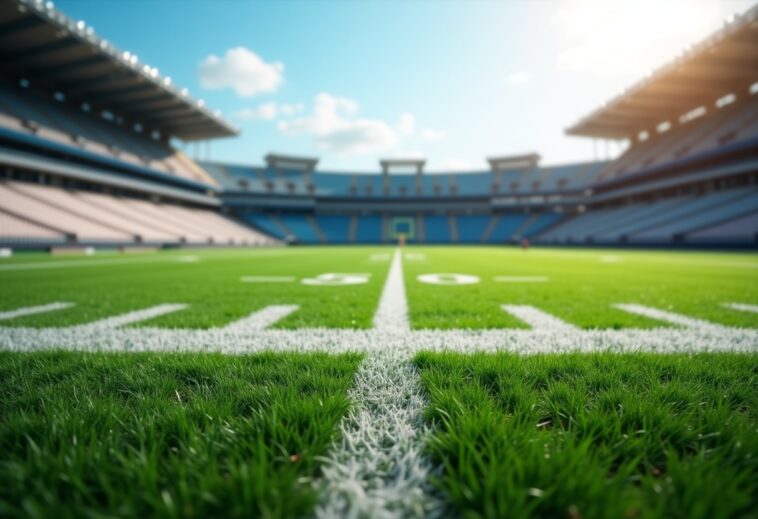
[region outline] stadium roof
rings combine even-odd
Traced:
[[[13,0],[0,2],[0,67],[2,74],[27,80],[36,88],[59,91],[68,98],[80,100],[102,110],[106,110],[147,128],[187,141],[202,140],[235,135],[239,132],[218,114],[206,109],[202,100],[193,100],[186,90],[173,86],[170,78],[160,76],[157,69],[139,62],[137,56],[118,49],[96,35],[93,29],[81,21],[74,21],[54,8],[53,2],[38,0]]]
[[[645,78],[566,130],[566,134],[573,135],[615,139],[632,137],[638,132],[651,129],[665,121],[675,122],[679,116],[700,106],[709,105],[724,95],[746,93],[758,79],[758,4],[745,13],[725,22],[724,27],[699,43],[687,49],[674,60],[654,71]]]

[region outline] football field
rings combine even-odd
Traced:
[[[90,257],[53,257],[33,253],[0,260],[0,516],[114,516],[417,517],[750,517],[758,507],[758,261],[755,254],[576,249],[412,246],[178,250],[147,254],[99,253]]]

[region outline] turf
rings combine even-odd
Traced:
[[[431,401],[426,416],[437,428],[427,450],[445,468],[436,483],[461,517],[667,517],[702,518],[755,517],[758,504],[758,355],[726,354],[668,355],[640,354],[619,355],[607,354],[518,356],[510,354],[474,355],[421,353],[415,359]]]
[[[164,303],[184,303],[189,305],[187,309],[137,324],[143,326],[206,328],[228,324],[268,305],[281,304],[299,304],[300,309],[275,325],[281,328],[317,327],[352,328],[369,328],[389,264],[389,258],[382,261],[369,261],[375,249],[299,248],[273,249],[187,250],[128,256],[103,254],[92,257],[50,257],[31,255],[0,261],[0,311],[58,301],[77,303],[68,310],[18,318],[1,324],[16,326],[59,326],[83,323]],[[343,286],[309,286],[301,283],[302,279],[330,272],[371,274],[367,284]],[[242,283],[242,276],[294,276],[296,281],[288,283]],[[16,265],[48,266],[53,268],[14,270]],[[188,255],[196,261],[184,261]]]
[[[389,265],[392,247],[312,247],[233,250],[186,250],[134,256],[102,255],[86,258],[49,257],[42,255],[23,255],[0,261],[0,311],[58,301],[71,301],[77,305],[67,310],[29,316],[0,323],[4,326],[58,326],[82,323],[163,303],[189,303],[187,309],[134,325],[139,326],[202,328],[225,325],[269,304],[298,304],[301,308],[274,326],[278,328],[328,327],[339,328],[370,328]],[[758,327],[758,315],[724,308],[725,301],[758,304],[758,260],[755,254],[588,250],[534,248],[526,253],[516,248],[492,247],[406,247],[404,272],[413,328],[523,328],[524,324],[499,309],[503,303],[533,305],[579,327],[590,328],[656,327],[662,323],[609,307],[613,303],[633,302],[733,326]],[[342,286],[306,286],[300,280],[329,272],[371,274],[367,284]],[[423,273],[460,273],[478,275],[482,281],[477,285],[445,286],[420,283],[416,278]],[[494,283],[493,276],[548,275],[547,283]],[[293,283],[241,283],[240,277],[249,276],[295,276]],[[29,265],[53,268],[15,270]],[[197,258],[194,262],[182,261],[188,255]]]
[[[758,327],[758,315],[724,308],[721,303],[734,302],[758,304],[758,259],[755,254],[672,252],[533,248],[527,252],[516,248],[472,247],[420,247],[407,250],[423,256],[413,261],[405,261],[404,268],[411,319],[414,328],[524,328],[523,324],[500,309],[501,304],[532,305],[578,327],[587,328],[648,328],[662,326],[660,322],[621,311],[610,306],[614,303],[637,303],[731,326]],[[480,276],[479,284],[454,286],[418,283],[417,276],[424,273],[458,273]],[[497,276],[548,276],[546,283],[497,283],[492,280]]]
[[[0,516],[53,517],[221,517],[298,517],[310,512],[316,498],[309,481],[318,471],[318,456],[323,455],[336,432],[336,424],[348,408],[347,392],[360,359],[358,355],[328,356],[324,354],[261,354],[248,356],[88,353],[0,353]]]

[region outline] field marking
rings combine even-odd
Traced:
[[[312,286],[341,286],[363,284],[367,284],[372,273],[325,273],[314,277],[301,279],[301,284]]]
[[[223,329],[235,333],[249,333],[263,330],[274,324],[297,310],[300,305],[270,305],[243,318],[226,325]]]
[[[532,306],[524,305],[510,305],[504,304],[500,307],[506,312],[529,325],[534,331],[568,332],[572,332],[578,329],[562,320]]]
[[[397,249],[394,254],[377,309],[373,319],[374,329],[381,332],[394,333],[404,333],[410,331],[410,325],[408,317],[408,308],[403,273],[401,252]]]
[[[370,255],[368,261],[373,262],[384,262],[389,261],[391,257],[391,253],[374,253]]]
[[[447,286],[455,286],[477,284],[480,282],[480,278],[474,275],[455,273],[430,273],[417,276],[417,280],[422,283]]]
[[[186,263],[192,263],[199,262],[200,258],[197,256],[187,255],[189,256],[180,256],[178,259],[179,262]]]
[[[321,518],[344,517],[427,517],[440,515],[442,501],[431,490],[427,479],[433,467],[423,453],[423,446],[430,432],[423,422],[423,409],[428,405],[417,370],[403,349],[395,349],[390,341],[383,350],[369,353],[356,373],[354,385],[348,393],[353,406],[340,425],[340,436],[334,443],[321,468],[323,479],[316,484],[322,495],[322,501],[316,510],[316,516]]]
[[[133,257],[127,258],[96,259],[90,260],[69,260],[6,264],[0,266],[0,271],[37,270],[45,269],[72,268],[94,266],[100,266],[123,265],[139,263],[172,262],[187,263],[184,256],[146,257]]]
[[[116,328],[138,322],[155,318],[164,315],[185,309],[189,305],[183,304],[162,304],[144,309],[130,312],[99,320],[74,327],[80,329],[87,328],[85,329],[102,330],[112,328]]]
[[[374,330],[367,333],[381,338],[382,347],[371,349],[357,371],[354,384],[349,393],[353,406],[340,423],[341,436],[333,443],[322,467],[323,479],[315,484],[322,492],[322,501],[316,510],[316,517],[427,517],[439,514],[442,502],[431,489],[427,478],[433,467],[422,452],[429,431],[424,424],[422,413],[427,403],[416,367],[412,364],[412,351],[395,345],[394,340],[410,336],[401,252],[396,249],[374,319]]]
[[[508,352],[527,354],[607,351],[619,353],[646,351],[663,353],[736,352],[758,353],[758,329],[723,327],[715,334],[713,330],[696,328],[610,329],[593,329],[569,331],[538,331],[518,329],[460,330],[414,330],[407,333],[392,335],[374,330],[332,329],[327,328],[271,329],[250,333],[245,330],[235,331],[223,327],[206,329],[182,329],[153,327],[96,329],[86,326],[33,328],[26,327],[0,326],[0,350],[27,351],[62,349],[77,351],[132,351],[213,352],[231,354],[244,354],[268,351],[317,352],[342,353],[348,352],[379,353],[389,348],[401,350],[410,358],[418,351],[491,352]]]
[[[512,283],[547,282],[550,280],[547,276],[495,276],[493,279],[494,282]]]
[[[743,303],[723,303],[722,306],[735,310],[741,311],[745,312],[758,313],[758,305],[747,304]]]
[[[294,282],[297,278],[294,276],[243,276],[240,280],[241,282],[252,283],[279,283]]]
[[[403,255],[405,260],[413,262],[414,261],[426,261],[427,257],[425,253],[407,252]]]
[[[653,319],[694,329],[709,330],[716,331],[725,329],[725,327],[711,322],[675,313],[662,310],[652,307],[636,304],[614,304],[613,307],[624,311]]]
[[[601,255],[598,260],[602,263],[618,263],[622,261],[622,257],[615,255]]]
[[[42,305],[28,307],[24,307],[9,311],[0,312],[0,320],[8,320],[23,316],[31,315],[50,312],[65,309],[74,306],[74,303],[64,302],[53,302],[53,303]]]

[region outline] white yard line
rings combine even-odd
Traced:
[[[688,353],[725,351],[758,353],[758,329],[725,327],[718,329],[668,328],[607,330],[543,331],[508,329],[484,330],[419,330],[393,336],[373,330],[330,329],[322,328],[289,330],[269,329],[253,332],[228,330],[224,328],[206,329],[177,329],[150,327],[93,329],[86,326],[39,328],[0,326],[0,350],[26,351],[56,349],[79,351],[140,351],[215,352],[230,354],[246,354],[266,351],[321,352],[337,353],[352,352],[374,353],[389,348],[401,350],[410,358],[418,351],[490,352],[509,352],[525,354],[609,351],[620,353],[643,351],[669,353]]]
[[[577,331],[575,327],[555,317],[532,306],[522,305],[504,305],[500,307],[506,312],[529,325],[533,330],[540,331]]]
[[[546,282],[550,279],[546,276],[497,276],[493,278],[493,282],[512,283]]]
[[[50,304],[28,307],[24,307],[9,311],[0,312],[0,320],[8,320],[23,316],[31,315],[50,312],[64,309],[72,307],[75,304],[66,302],[55,302]]]
[[[103,319],[75,327],[79,329],[85,329],[102,330],[112,328],[116,328],[130,324],[155,318],[170,313],[182,310],[186,308],[187,304],[163,304]]]
[[[265,329],[297,310],[299,305],[270,305],[244,318],[229,324],[223,328],[223,330],[238,333],[247,333],[260,331]]]
[[[758,313],[758,305],[747,304],[743,303],[724,303],[722,306],[735,310],[741,311],[745,312]]]
[[[694,329],[709,330],[720,330],[726,328],[720,325],[703,320],[689,317],[683,315],[646,306],[637,304],[613,304],[614,307],[624,311],[653,319]]]
[[[147,257],[138,257],[84,260],[67,260],[6,264],[0,265],[0,271],[36,270],[45,269],[74,268],[83,267],[91,267],[134,264],[141,263],[168,262],[187,263],[186,257],[182,256],[151,256]]]
[[[250,283],[283,283],[294,282],[297,278],[294,276],[243,276],[239,281]]]
[[[373,341],[373,346],[356,374],[355,384],[348,394],[353,404],[347,416],[341,421],[341,436],[332,446],[322,468],[323,478],[320,482],[323,499],[316,512],[317,517],[363,517],[396,518],[437,516],[442,512],[441,500],[434,494],[428,482],[431,465],[422,452],[428,432],[423,422],[422,412],[427,403],[416,368],[412,363],[412,350],[394,344],[395,337],[406,337],[410,334],[401,255],[398,249],[394,255],[374,320],[375,327],[371,334],[383,339]]]
[[[373,321],[374,329],[387,333],[403,333],[410,331],[410,325],[408,319],[408,309],[403,274],[401,253],[398,249],[394,254],[382,294]]]

